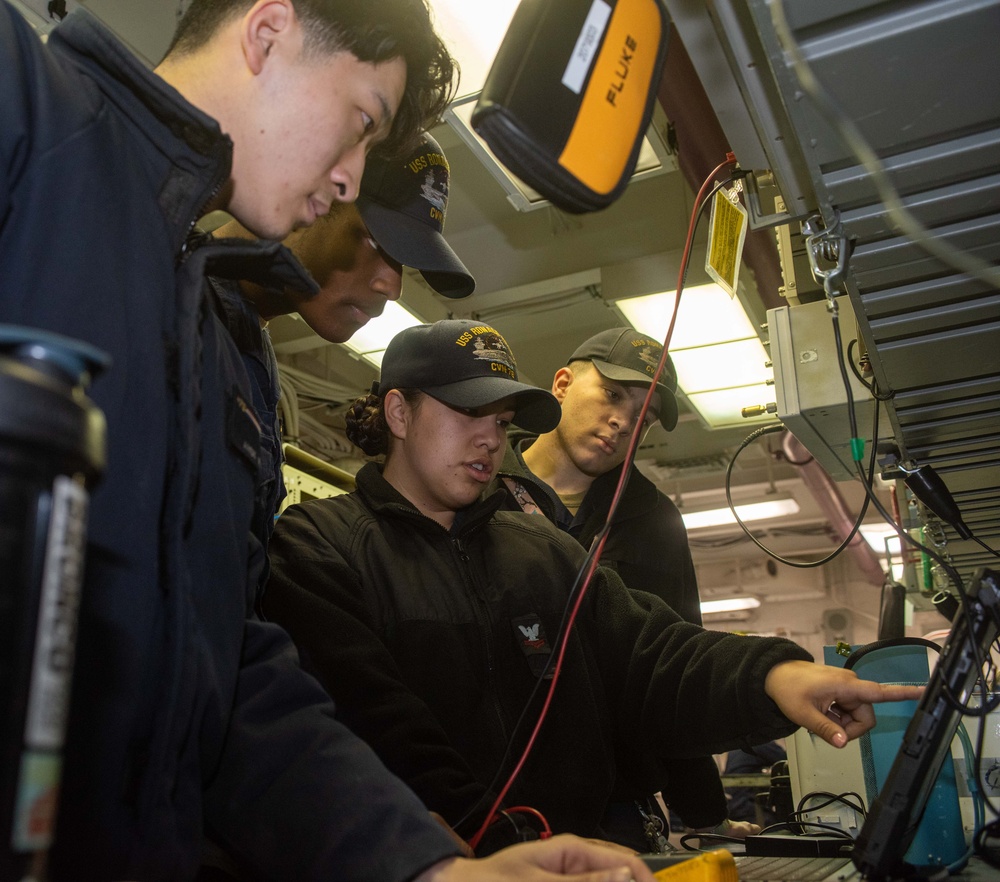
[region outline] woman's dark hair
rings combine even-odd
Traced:
[[[373,391],[365,396],[357,398],[345,414],[347,439],[369,456],[377,456],[387,453],[390,433],[384,414],[384,398]],[[416,407],[423,393],[418,390],[406,389],[398,389],[410,406]]]
[[[419,135],[439,122],[457,86],[458,66],[434,29],[427,0],[291,0],[305,31],[304,52],[314,56],[348,50],[361,61],[378,63],[399,57],[404,60],[407,70],[406,88],[389,136],[379,149],[382,154],[391,157],[408,150]],[[188,54],[206,45],[225,22],[248,11],[255,0],[194,0],[179,24],[167,54]]]

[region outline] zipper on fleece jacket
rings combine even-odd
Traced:
[[[478,587],[468,553],[461,538],[453,536],[450,541],[461,563],[466,578],[465,582],[471,586],[474,603],[482,612],[481,620],[485,622],[485,649],[490,692],[503,743],[506,744],[510,736],[504,717],[503,710],[499,702],[493,641],[492,621],[487,603]]]

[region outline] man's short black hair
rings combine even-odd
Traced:
[[[350,51],[359,61],[378,63],[399,57],[405,61],[407,70],[406,88],[389,136],[379,149],[383,155],[392,156],[408,149],[421,133],[438,123],[454,92],[458,73],[457,64],[434,29],[427,0],[291,0],[305,31],[304,52],[316,54]],[[255,0],[193,0],[179,24],[167,54],[189,54],[205,46],[225,23],[250,9]]]

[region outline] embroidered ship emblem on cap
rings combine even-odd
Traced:
[[[480,325],[463,332],[455,341],[456,345],[465,348],[471,343],[474,358],[479,362],[490,362],[490,371],[502,373],[515,380],[517,379],[516,363],[510,348],[501,334],[490,326]]]
[[[431,168],[425,176],[424,182],[421,186],[420,191],[423,197],[433,208],[442,213],[446,210],[448,195],[448,189],[446,175],[443,171],[440,175],[435,173],[435,168]]]
[[[648,346],[641,350],[638,354],[639,359],[654,369],[659,361],[659,354],[654,352],[653,347]]]
[[[497,332],[476,335],[472,344],[474,348],[474,357],[478,359],[491,362],[491,370],[505,373],[515,380],[517,376],[516,367],[513,357],[503,338]]]

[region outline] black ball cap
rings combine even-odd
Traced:
[[[551,431],[558,424],[561,414],[559,402],[550,392],[519,381],[514,356],[504,337],[494,328],[476,321],[455,319],[411,327],[395,335],[384,353],[378,391],[383,397],[391,388],[417,389],[450,406],[460,408],[479,408],[507,399],[511,399],[515,412],[513,423],[531,432],[541,434]]]
[[[457,299],[470,295],[475,290],[475,280],[445,239],[443,233],[449,190],[450,167],[442,149],[432,136],[425,133],[414,149],[402,159],[388,159],[373,155],[368,158],[356,204],[366,226],[379,246],[398,263],[419,270],[430,286],[444,296]]]

